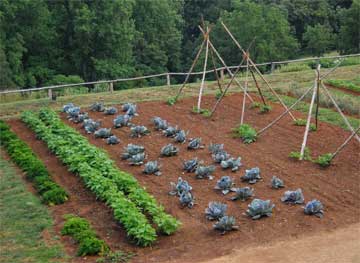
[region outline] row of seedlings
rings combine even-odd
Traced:
[[[64,189],[54,182],[42,161],[36,156],[32,150],[26,143],[19,139],[15,133],[11,131],[9,126],[4,121],[0,120],[0,143],[4,147],[11,158],[25,173],[28,180],[33,182],[34,186],[41,198],[43,202],[49,205],[55,205],[64,203],[68,199],[68,195]]]
[[[35,114],[28,112],[23,114],[23,120],[31,127],[38,132],[40,137],[47,142],[49,148],[57,154],[64,163],[68,165],[70,170],[80,175],[84,180],[86,185],[101,199],[107,202],[108,205],[113,208],[115,218],[123,224],[129,236],[135,240],[140,245],[144,246],[149,245],[155,241],[156,237],[155,231],[149,223],[143,213],[147,213],[158,227],[159,231],[166,234],[171,234],[177,229],[180,223],[176,219],[165,213],[164,208],[158,205],[154,197],[150,195],[139,185],[137,181],[132,175],[119,170],[105,152],[92,145],[80,134],[75,130],[61,122],[60,118],[53,111],[44,109],[42,114],[43,118],[40,120]]]

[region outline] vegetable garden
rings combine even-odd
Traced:
[[[49,155],[65,164],[70,173],[55,172],[62,167],[51,164],[51,178],[66,190],[65,202],[77,204],[69,212],[82,218],[70,216],[54,206],[56,222],[60,235],[71,235],[76,242],[72,246],[66,237],[61,239],[78,255],[104,255],[118,249],[138,254],[132,258],[133,262],[163,262],[175,259],[201,261],[226,253],[233,249],[289,237],[290,236],[325,230],[356,222],[354,215],[358,209],[356,202],[360,191],[353,182],[357,180],[357,156],[359,145],[352,139],[330,166],[324,169],[311,162],[294,160],[288,157],[290,152],[296,150],[301,139],[302,122],[289,125],[290,117],[285,117],[264,136],[257,138],[250,135],[283,111],[280,105],[271,103],[271,111],[263,114],[249,102],[246,106],[250,128],[231,129],[239,124],[238,114],[243,106],[236,101],[241,100],[242,94],[232,94],[223,98],[223,103],[211,118],[191,111],[192,99],[183,99],[172,106],[157,102],[105,106],[99,103],[81,109],[71,104],[64,106],[64,113],[60,114],[45,108],[37,112],[24,111],[20,120],[13,120],[1,125],[2,140],[12,158],[11,149],[7,145],[7,133],[16,134],[30,146],[41,160]],[[340,128],[319,122],[320,129],[309,134],[307,155],[311,158],[325,151],[330,152],[349,137],[349,133]],[[80,193],[73,189],[75,183],[77,189],[83,185],[97,198],[96,204],[87,203],[85,211],[76,200]],[[78,235],[64,229],[68,221],[83,229]],[[203,96],[203,106],[211,105],[214,101],[213,96]],[[107,204],[103,211],[96,209],[90,215],[91,207],[98,207],[97,202]],[[297,119],[305,118],[302,113],[293,112]],[[64,177],[79,177],[76,181],[66,181]],[[325,134],[333,134],[332,141],[327,140]],[[246,140],[237,138],[243,133],[247,134]],[[33,183],[38,190],[36,177]],[[213,250],[214,241],[219,245]],[[255,138],[252,144],[245,143]],[[26,174],[32,174],[24,167]]]

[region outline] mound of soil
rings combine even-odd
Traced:
[[[358,201],[360,196],[359,181],[359,144],[354,140],[339,154],[330,168],[322,169],[310,162],[300,162],[291,160],[287,157],[291,151],[299,151],[303,137],[304,127],[294,126],[288,115],[277,124],[260,136],[257,142],[247,145],[232,137],[231,129],[239,124],[242,105],[242,94],[236,94],[225,97],[212,119],[190,112],[195,102],[194,98],[185,99],[173,106],[168,106],[161,102],[145,102],[138,105],[139,115],[133,119],[132,123],[146,126],[152,131],[149,135],[139,138],[130,138],[130,127],[111,130],[122,142],[117,145],[107,145],[105,141],[85,133],[80,124],[70,123],[63,114],[62,119],[87,137],[91,143],[106,150],[121,170],[131,172],[139,181],[168,211],[182,222],[182,227],[173,236],[161,236],[152,248],[137,248],[129,243],[122,227],[113,220],[111,211],[102,203],[96,200],[79,179],[68,171],[48,150],[45,144],[35,139],[35,135],[18,120],[10,122],[12,128],[21,138],[27,142],[47,165],[55,180],[69,191],[71,197],[69,203],[51,208],[56,222],[56,228],[58,232],[63,222],[61,215],[69,211],[88,218],[98,232],[112,247],[137,252],[133,262],[164,262],[168,261],[197,262],[229,254],[232,250],[296,237],[313,233],[321,232],[359,222],[360,205]],[[230,195],[224,196],[213,188],[216,182],[222,175],[230,175],[235,179],[236,187],[248,186],[239,180],[246,169],[256,166],[260,168],[263,180],[254,185],[256,198],[269,199],[276,205],[272,217],[252,220],[243,214],[251,200],[245,202],[229,200]],[[243,165],[238,172],[224,171],[217,164],[213,180],[197,180],[193,174],[182,174],[182,160],[197,157],[206,164],[213,164],[212,158],[206,147],[211,143],[225,143],[225,150],[235,157],[241,156]],[[151,121],[154,116],[159,116],[189,132],[188,137],[201,137],[206,148],[192,151],[186,150],[186,144],[177,145],[180,149],[179,156],[164,158],[159,156],[162,146],[173,143],[172,139],[164,137],[159,131],[155,131]],[[314,156],[333,151],[351,134],[339,128],[325,123],[320,123],[318,131],[309,133],[308,145]],[[204,211],[210,201],[219,201],[228,204],[228,214],[235,216],[240,229],[224,235],[212,229],[213,222],[205,220]],[[162,174],[160,177],[142,174],[143,167],[133,167],[119,157],[128,143],[145,145],[147,160],[160,160]],[[317,198],[325,205],[325,215],[323,219],[304,215],[301,205],[292,206],[284,204],[279,200],[285,190],[294,190],[301,187],[306,201]],[[176,182],[180,175],[187,180],[193,188],[196,204],[192,209],[180,207],[177,197],[169,196],[170,182]],[[272,111],[267,114],[259,114],[257,109],[252,109],[247,105],[245,122],[260,130],[284,110],[279,104],[272,104]],[[115,117],[89,111],[90,117],[102,121],[102,127],[108,128],[113,126],[112,122]],[[270,189],[270,179],[274,174],[285,181],[285,189],[277,190]],[[203,97],[203,108],[210,108],[215,101],[213,97]],[[303,114],[294,112],[295,116],[304,118]],[[74,249],[72,245],[67,245],[70,252]]]

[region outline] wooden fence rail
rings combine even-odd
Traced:
[[[0,91],[0,94],[6,94],[27,92],[34,91],[48,90],[48,95],[50,99],[52,96],[52,89],[75,87],[87,85],[102,84],[109,84],[109,91],[112,92],[114,91],[113,86],[114,83],[130,81],[138,80],[147,79],[158,77],[166,77],[166,83],[169,87],[171,85],[170,80],[170,76],[183,76],[189,73],[177,72],[168,72],[164,73],[144,76],[137,77],[108,80],[93,81],[89,82],[79,83],[66,84],[47,86],[35,88],[19,89]],[[271,66],[271,72],[273,71],[276,65],[308,61],[317,61],[321,59],[338,59],[352,57],[356,57],[360,56],[360,52],[359,54],[354,54],[338,56],[317,57],[297,59],[293,60],[280,61],[260,63],[254,65],[259,66]],[[225,67],[221,67],[205,71],[206,74],[215,72],[213,70],[220,71],[220,75],[223,80]],[[200,72],[192,72],[191,75],[199,75],[205,73],[202,71]],[[229,66],[228,69],[238,69],[240,66]],[[247,65],[241,65],[240,68],[245,68]]]

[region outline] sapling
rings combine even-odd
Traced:
[[[102,112],[105,110],[104,104],[100,102],[97,102],[93,103],[90,107],[90,109],[91,111]]]
[[[233,173],[234,172],[237,171],[242,164],[241,163],[241,157],[236,158],[238,159],[232,158],[230,158],[226,160],[221,161],[221,163],[220,164],[223,169],[231,169]]]
[[[260,176],[260,169],[258,167],[254,167],[256,168],[253,168],[245,170],[245,175],[241,177],[240,177],[242,181],[245,181],[251,184],[253,184],[262,179]]]
[[[118,144],[120,141],[115,135],[113,135],[108,138],[107,139],[107,144],[112,145]]]
[[[153,174],[157,176],[160,176],[161,174],[160,170],[160,166],[159,166],[157,161],[148,161],[145,165],[143,172],[143,173],[148,174]]]
[[[293,204],[300,204],[304,203],[304,197],[301,189],[300,188],[294,191],[286,191],[283,196],[282,198],[281,196],[281,201],[286,203]]]
[[[180,177],[179,176],[178,181],[176,184],[172,182],[170,183],[171,187],[171,191],[168,193],[171,195],[176,195],[180,196],[183,192],[189,192],[193,189],[192,188],[186,180],[184,180]]]
[[[236,188],[234,192],[235,192],[235,196],[231,197],[232,202],[233,201],[238,200],[245,201],[254,195],[254,189],[249,187],[243,187],[241,188]]]
[[[232,216],[225,216],[221,218],[220,219],[217,223],[216,222],[213,226],[213,228],[217,230],[222,231],[222,234],[224,234],[229,231],[234,230],[238,230],[239,228],[239,226],[236,226],[235,218]]]
[[[189,160],[183,162],[183,170],[185,170],[187,172],[195,172],[196,169],[199,163],[197,158]]]
[[[308,215],[314,215],[320,218],[322,218],[324,213],[323,210],[324,208],[321,202],[315,199],[313,199],[306,204],[304,208],[304,213]]]
[[[190,139],[190,140],[188,144],[187,149],[195,149],[204,148],[203,144],[202,146],[201,144],[201,140],[203,139],[199,138],[194,138]]]
[[[105,108],[104,113],[106,115],[113,115],[117,113],[117,109],[114,107],[107,107],[109,108]]]
[[[111,130],[111,128],[107,129],[108,128],[102,128],[100,129],[96,131],[95,130],[94,136],[95,134],[95,138],[107,138],[111,136],[112,135]]]
[[[261,218],[262,216],[266,216],[270,217],[272,214],[272,210],[275,206],[273,203],[272,205],[270,200],[263,201],[265,200],[258,199],[254,199],[248,206],[246,213],[249,216],[253,219],[255,220]]]
[[[161,156],[168,157],[176,155],[178,152],[178,148],[171,144],[169,144],[165,146],[161,149]]]
[[[219,190],[225,195],[229,193],[231,191],[235,191],[234,187],[233,189],[234,184],[233,179],[231,177],[227,176],[223,176],[217,181],[216,185],[214,189]]]
[[[221,218],[226,215],[225,214],[227,209],[227,205],[219,202],[210,202],[208,206],[205,210],[206,219],[211,220],[217,220]]]
[[[215,166],[213,165],[209,165],[211,166],[197,166],[196,171],[195,169],[195,174],[197,179],[202,179],[207,178],[211,180],[213,179],[212,173],[215,171]]]
[[[275,176],[273,176],[271,180],[271,187],[275,189],[283,188],[284,186],[283,180],[282,180],[279,178]]]

